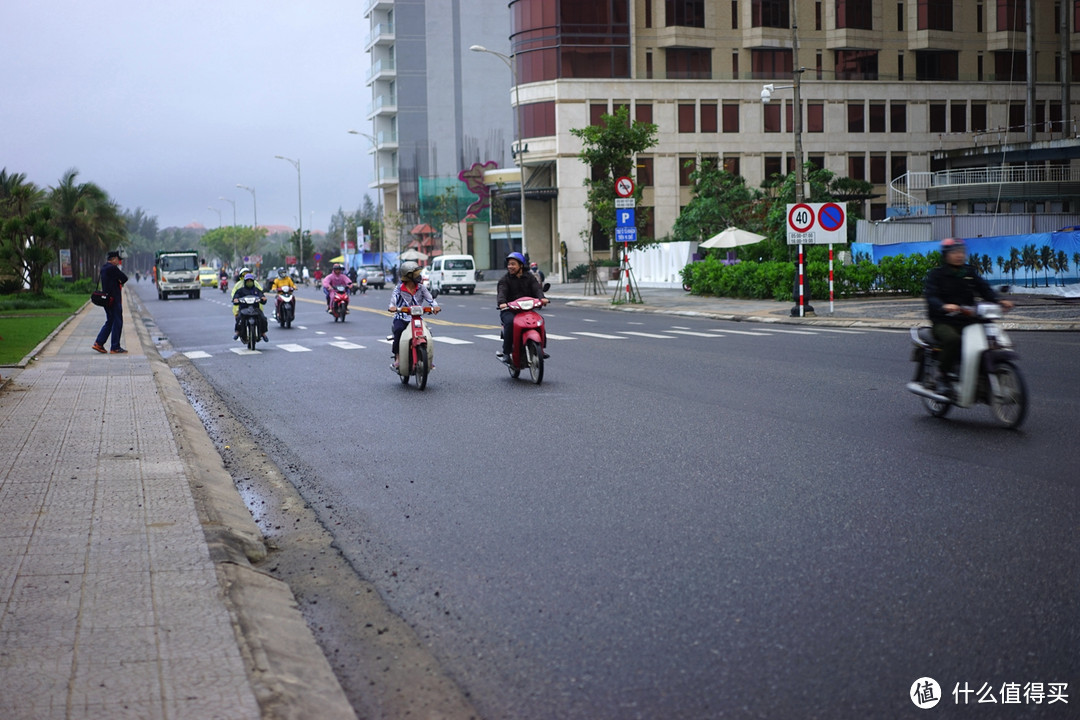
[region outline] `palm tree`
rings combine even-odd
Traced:
[[[1015,273],[1021,266],[1021,253],[1017,247],[1014,246],[1010,248],[1009,260],[1012,265],[1011,274],[1012,272],[1012,281],[1015,285]]]
[[[1044,245],[1039,249],[1038,264],[1039,268],[1044,271],[1044,286],[1049,288],[1048,270],[1052,268],[1051,264],[1055,257],[1053,249],[1048,245]]]
[[[70,168],[51,191],[50,201],[54,211],[54,222],[61,231],[60,244],[70,247],[72,254],[72,267],[76,279],[92,273],[107,249],[120,247],[126,239],[126,225],[119,209],[102,189],[94,183],[77,183],[78,170]]]
[[[1028,279],[1037,270],[1038,264],[1038,253],[1035,244],[1030,244],[1024,246],[1021,252],[1021,263],[1025,270],[1025,287],[1029,287],[1028,283]]]
[[[999,275],[1004,276],[1005,268],[1005,259],[999,255],[996,260],[999,271]]]
[[[45,201],[45,193],[32,183],[27,182],[24,174],[7,174],[6,169],[0,172],[0,261],[7,265],[19,281],[19,285],[27,288],[31,293],[40,294],[44,293],[44,277],[45,269],[54,257],[51,247],[60,234],[51,222],[51,209]]]
[[[1061,273],[1067,273],[1069,269],[1069,265],[1067,253],[1063,250],[1059,250],[1056,256],[1056,270]],[[1059,282],[1063,287],[1065,285],[1064,278],[1059,278]]]

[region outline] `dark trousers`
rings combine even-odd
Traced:
[[[512,351],[513,343],[513,322],[517,312],[508,309],[500,311],[500,318],[503,328],[503,346],[502,350],[508,359]]]
[[[256,327],[260,336],[266,334],[268,326],[268,322],[266,317],[261,311],[257,317]],[[246,318],[242,315],[238,313],[235,319],[234,326],[234,334],[240,334],[241,324],[246,322]]]
[[[119,299],[113,298],[109,302],[104,308],[106,315],[106,319],[104,324],[98,334],[96,341],[97,344],[103,346],[106,340],[111,335],[111,345],[110,349],[114,350],[121,349],[120,340],[123,326],[122,311],[122,304]]]
[[[401,319],[395,318],[392,323],[393,343],[392,348],[392,352],[396,357],[400,338],[404,330],[410,325],[410,321]]]
[[[961,354],[962,328],[951,324],[943,323],[934,323],[932,331],[942,348],[939,362],[942,372],[951,373],[956,373],[956,366]]]

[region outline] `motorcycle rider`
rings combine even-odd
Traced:
[[[526,261],[521,252],[510,252],[506,258],[507,273],[497,283],[497,305],[500,311],[500,318],[503,328],[503,349],[495,354],[503,363],[509,363],[513,344],[513,321],[516,313],[508,308],[508,303],[523,297],[532,297],[539,298],[543,307],[549,302],[544,295],[543,289],[536,275],[525,271]],[[549,357],[545,351],[544,358]]]
[[[985,279],[979,275],[975,268],[966,262],[966,246],[963,240],[958,238],[945,238],[941,244],[942,264],[929,272],[925,281],[924,290],[933,333],[942,348],[939,363],[942,375],[939,379],[939,393],[950,394],[957,379],[956,366],[961,356],[961,344],[963,328],[971,322],[967,317],[971,312],[964,308],[974,306],[976,296],[988,301],[997,302],[1006,310],[1013,308],[1013,302],[1006,300],[1001,300]]]
[[[233,286],[230,293],[230,298],[235,298],[237,291],[244,285],[244,279],[247,275],[251,274],[251,270],[245,266],[241,268],[237,275],[236,281]],[[234,303],[233,306],[233,313],[235,319],[238,315],[239,309],[238,305]],[[256,285],[261,291],[261,287],[256,280]]]
[[[410,314],[399,309],[414,306],[429,306],[433,308],[432,313],[437,315],[441,309],[421,279],[421,269],[415,261],[406,261],[401,266],[401,272],[402,282],[393,291],[388,309],[390,311],[398,310],[394,316],[392,325],[393,339],[393,363],[391,367],[396,371],[399,367],[398,362],[397,348],[401,335],[410,322]]]
[[[243,284],[234,291],[232,298],[234,309],[234,340],[239,339],[240,323],[239,312],[239,298],[249,296],[255,296],[260,299],[259,314],[257,324],[259,334],[263,341],[268,341],[267,328],[267,320],[261,309],[261,305],[265,305],[267,298],[257,283],[253,274],[247,273],[242,280]]]
[[[344,269],[340,262],[333,265],[331,273],[322,279],[322,284],[327,306],[327,312],[330,313],[330,288],[335,286],[342,285],[347,287],[351,287],[351,282],[348,277],[343,271]]]
[[[277,272],[278,277],[273,282],[270,291],[277,293],[283,288],[289,288],[295,293],[296,287],[293,278],[288,275],[284,268],[279,268]],[[277,307],[275,304],[274,319],[277,320]]]

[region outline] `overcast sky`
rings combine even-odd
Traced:
[[[256,208],[260,225],[296,226],[298,211],[297,171],[276,154],[299,160],[304,229],[326,230],[332,212],[357,209],[366,193],[377,202],[377,191],[367,188],[373,174],[367,139],[346,133],[350,129],[372,132],[364,117],[371,95],[363,80],[369,61],[362,45],[370,30],[362,15],[366,0],[244,0],[153,2],[142,0],[3,0],[0,4],[0,44],[5,62],[0,78],[0,166],[43,187],[55,185],[68,168],[77,168],[80,181],[91,181],[102,187],[121,208],[157,216],[161,228],[199,223],[211,229],[220,222],[232,223],[233,206],[219,197],[235,200],[236,223],[250,226]],[[256,195],[236,187],[237,183],[253,187]]]

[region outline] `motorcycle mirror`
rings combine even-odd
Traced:
[[[544,283],[542,287],[542,291],[547,292],[550,288],[550,283]]]

